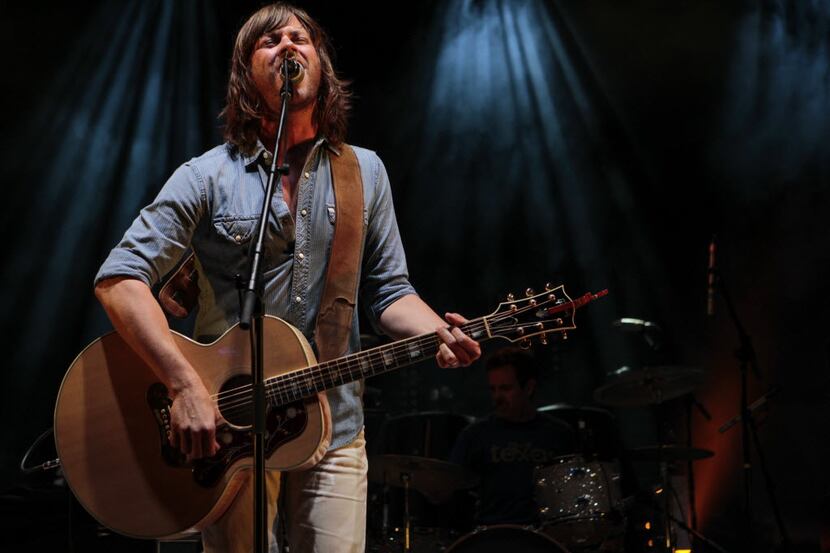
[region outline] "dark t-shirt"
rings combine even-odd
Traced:
[[[573,452],[576,440],[570,425],[539,412],[534,419],[526,422],[511,422],[492,415],[465,428],[460,435],[451,454],[451,461],[471,469],[480,476],[479,501],[476,518],[478,524],[500,524],[507,523],[530,524],[538,522],[537,506],[534,500],[534,487],[533,474],[535,466],[549,464],[556,457]]]

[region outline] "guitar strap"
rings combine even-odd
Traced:
[[[187,317],[197,305],[200,292],[198,281],[198,271],[196,267],[196,259],[192,250],[189,254],[159,291],[158,300],[165,312],[172,317],[183,319]]]
[[[347,352],[357,294],[357,283],[364,237],[363,214],[363,189],[360,169],[356,155],[350,146],[342,144],[340,155],[329,155],[333,188],[335,199],[335,225],[325,283],[315,328],[315,339],[319,361],[326,361],[342,356]]]

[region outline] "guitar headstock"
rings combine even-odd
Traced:
[[[517,299],[512,294],[508,295],[506,302],[502,302],[492,314],[483,317],[489,337],[498,337],[514,342],[519,342],[524,347],[530,346],[530,338],[539,337],[541,343],[546,344],[549,336],[558,335],[567,340],[567,331],[575,328],[575,310],[591,301],[607,295],[608,291],[604,290],[595,294],[588,293],[574,300],[569,297],[563,285],[554,286],[547,284],[544,292],[536,294],[532,289],[527,289],[525,298]]]

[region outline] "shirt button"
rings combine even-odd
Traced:
[[[305,257],[303,253],[301,251],[298,255],[298,258],[302,260]]]
[[[268,164],[270,164],[272,160],[272,155],[270,152],[266,151],[263,154],[263,160]]]
[[[302,300],[303,299],[299,296],[296,296],[295,298],[295,302],[300,303]]]
[[[238,243],[240,243],[242,239],[241,235],[237,234],[236,236],[235,234],[234,240]]]
[[[304,176],[307,180],[310,176],[310,172],[305,172],[304,175]]]
[[[301,211],[301,215],[306,216],[308,212],[307,213],[307,209],[302,209]]]

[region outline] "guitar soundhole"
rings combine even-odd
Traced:
[[[222,415],[230,424],[238,426],[248,426],[252,424],[253,415],[253,410],[251,400],[251,386],[252,380],[250,375],[237,375],[226,381],[220,390],[218,402],[218,406]]]

